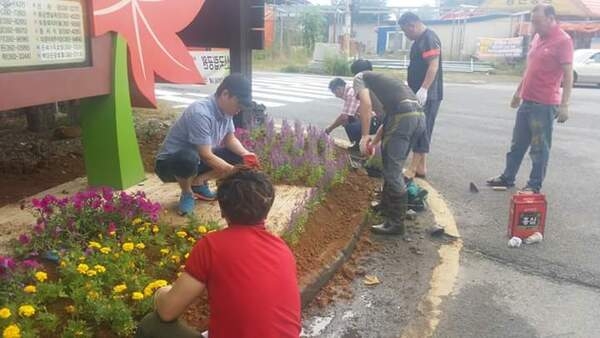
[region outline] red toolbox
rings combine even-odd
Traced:
[[[508,227],[508,236],[511,237],[515,236],[524,239],[536,232],[540,232],[543,236],[547,211],[547,203],[544,194],[518,193],[512,196],[510,207],[510,211]]]

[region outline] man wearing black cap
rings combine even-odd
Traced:
[[[239,74],[231,74],[224,79],[213,96],[192,103],[183,113],[170,129],[156,157],[155,170],[160,179],[164,182],[178,182],[182,191],[179,203],[179,211],[181,215],[193,213],[195,206],[195,199],[214,200],[216,195],[209,189],[207,184],[208,180],[220,177],[230,172],[234,165],[242,162],[242,157],[251,154],[234,135],[235,129],[232,118],[244,108],[251,106],[251,83]]]
[[[358,111],[361,119],[362,135],[360,142],[361,153],[368,154],[372,152],[371,148],[381,142],[381,149],[383,164],[383,174],[384,182],[380,207],[385,220],[383,224],[372,226],[371,231],[378,234],[403,235],[405,231],[404,220],[407,208],[408,196],[402,170],[406,159],[414,142],[425,132],[425,119],[421,106],[412,90],[401,80],[373,72],[371,63],[367,60],[359,59],[352,64],[351,70],[354,75],[353,86],[360,103]],[[370,128],[371,110],[383,117],[383,122],[373,139],[370,134]]]

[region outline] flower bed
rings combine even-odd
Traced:
[[[183,226],[175,227],[159,222],[161,207],[147,199],[143,193],[125,193],[103,188],[84,191],[67,198],[60,198],[50,195],[32,202],[34,212],[38,218],[30,233],[22,235],[11,244],[12,257],[0,257],[0,331],[4,337],[48,337],[131,336],[139,319],[152,309],[152,295],[156,289],[173,281],[181,270],[189,252],[196,241],[207,233],[218,230],[217,222],[208,221],[201,224],[192,218]],[[346,158],[337,154],[331,139],[313,127],[304,128],[299,122],[292,127],[285,121],[280,134],[276,133],[272,120],[263,126],[249,131],[238,131],[238,135],[247,147],[257,153],[266,172],[278,183],[292,183],[315,187],[295,209],[288,230],[298,230],[307,219],[308,206],[314,205],[330,186],[344,179]]]

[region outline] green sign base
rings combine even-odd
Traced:
[[[81,115],[85,164],[89,186],[108,186],[118,189],[124,189],[140,182],[145,178],[143,166],[134,127],[129,88],[127,57],[127,48],[125,40],[115,34],[113,38],[114,51],[113,86],[112,94],[105,96],[83,99],[81,105]]]

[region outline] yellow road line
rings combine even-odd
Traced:
[[[439,308],[442,302],[443,298],[448,296],[453,291],[459,268],[460,251],[462,247],[462,242],[453,215],[442,196],[427,182],[422,180],[418,180],[418,184],[429,192],[428,197],[428,205],[434,216],[436,223],[444,227],[447,234],[459,238],[452,243],[442,245],[438,251],[440,258],[440,262],[433,271],[429,290],[422,300],[418,307],[418,313],[411,321],[402,335],[402,338],[418,338],[431,337],[434,333],[439,323],[441,311]]]

